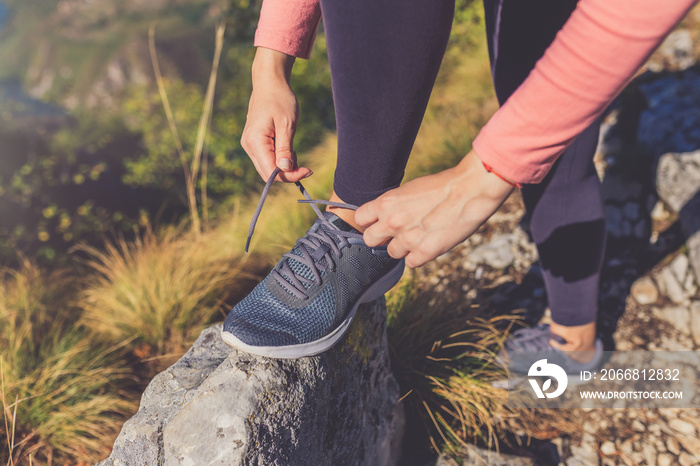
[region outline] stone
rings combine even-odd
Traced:
[[[700,460],[694,458],[686,452],[682,452],[679,457],[678,460],[681,466],[696,466],[700,464]]]
[[[590,442],[582,441],[580,445],[571,445],[570,449],[571,455],[575,459],[579,460],[585,464],[598,464],[599,456],[596,450],[596,445],[594,440]],[[569,464],[567,460],[567,465]]]
[[[434,466],[449,466],[483,464],[487,464],[493,466],[533,466],[534,462],[531,458],[512,455],[498,452],[481,448],[472,445],[467,449],[463,450],[460,454],[452,456],[444,454],[440,456]]]
[[[669,466],[673,463],[673,459],[672,455],[666,453],[662,453],[657,456],[656,465],[659,466]]]
[[[642,447],[642,452],[646,461],[648,465],[652,465],[656,464],[656,459],[657,453],[655,447],[649,443],[645,443]]]
[[[512,249],[518,242],[518,237],[514,234],[502,234],[494,235],[489,242],[477,247],[469,253],[469,262],[476,264],[485,264],[495,269],[503,269],[511,265],[514,260],[514,255]]]
[[[653,280],[647,276],[643,276],[632,284],[631,290],[631,294],[638,303],[644,305],[655,303],[658,299],[658,290]]]
[[[669,265],[670,270],[671,270],[679,284],[685,284],[687,275],[689,262],[688,257],[684,254],[680,254],[675,257]]]
[[[692,424],[680,419],[675,418],[669,421],[668,425],[672,429],[677,432],[688,435],[695,435],[695,428]]]
[[[666,441],[666,444],[667,450],[675,455],[679,455],[680,453],[680,446],[678,441],[673,437],[669,437]]]
[[[700,347],[700,301],[696,301],[691,303],[690,308],[690,314],[691,318],[690,329],[692,337],[696,345]]]
[[[700,458],[700,439],[691,436],[683,435],[678,435],[677,438],[683,448],[695,458]]]
[[[667,153],[660,157],[656,173],[656,184],[659,195],[673,211],[679,214],[679,219],[685,235],[689,258],[696,278],[696,282],[700,284],[700,151],[678,153],[676,152]]]
[[[665,221],[670,217],[670,213],[666,209],[664,203],[661,201],[657,201],[651,211],[650,214],[651,219],[655,221]]]
[[[695,279],[695,283],[700,284],[700,211],[692,209],[688,209],[688,213],[684,210],[681,214],[681,223],[685,232],[689,236],[686,240],[686,245],[688,249],[689,260],[693,270]]]
[[[676,279],[675,275],[669,267],[664,267],[659,273],[657,277],[657,282],[661,292],[667,296],[674,304],[682,304],[687,303],[688,299],[682,284]]]
[[[638,432],[645,432],[646,428],[642,422],[636,419],[635,418],[632,422],[631,426],[633,431]]]
[[[290,360],[276,360],[252,355],[229,348],[220,338],[221,323],[204,330],[193,346],[178,362],[155,377],[144,392],[138,412],[125,423],[109,458],[98,466],[137,465],[229,465],[252,464],[279,465],[362,464],[392,465],[398,460],[404,421],[398,385],[391,372],[386,335],[386,310],[384,299],[361,306],[347,336],[332,349],[317,356]]]
[[[666,61],[664,68],[675,70],[685,70],[695,64],[694,49],[694,42],[690,32],[686,29],[678,29],[670,34],[659,47],[658,52]]]
[[[654,308],[653,311],[654,316],[659,319],[667,322],[676,328],[680,333],[688,333],[690,322],[690,313],[688,309],[684,307],[672,306],[661,308]]]
[[[666,452],[666,446],[662,439],[657,439],[655,443],[655,444],[657,451],[661,453]]]
[[[601,452],[605,455],[608,456],[612,455],[617,452],[617,449],[614,443],[610,441],[605,441],[600,447]]]

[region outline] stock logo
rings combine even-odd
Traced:
[[[548,363],[546,359],[541,359],[532,364],[528,372],[528,376],[533,377],[548,377],[541,386],[536,378],[528,378],[529,382],[538,398],[555,398],[561,395],[565,390],[568,384],[568,377],[563,368],[556,364]],[[548,392],[552,384],[552,378],[557,381],[557,389],[551,392]]]

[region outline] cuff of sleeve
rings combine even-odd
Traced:
[[[266,48],[274,50],[299,58],[308,59],[312,49],[315,37],[315,34],[308,39],[302,38],[293,38],[273,32],[262,30],[258,28],[255,33],[254,46]]]
[[[489,144],[488,136],[482,131],[473,142],[473,148],[482,162],[493,169],[494,172],[511,181],[518,184],[536,184],[542,181],[551,168],[552,164],[528,164],[514,163],[513,158],[499,154],[497,150]]]

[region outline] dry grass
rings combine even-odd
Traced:
[[[403,391],[403,401],[411,417],[420,420],[433,448],[438,452],[444,449],[456,453],[469,442],[478,441],[492,448],[497,448],[499,439],[505,432],[504,420],[513,415],[507,407],[507,395],[504,390],[493,388],[489,382],[504,376],[504,368],[495,360],[495,356],[510,328],[519,318],[512,316],[499,316],[486,319],[478,316],[484,310],[472,309],[466,313],[443,307],[426,307],[424,297],[415,295],[412,274],[408,273],[396,288],[389,293],[387,301],[389,314],[388,333],[394,373]]]
[[[74,461],[96,461],[109,451],[108,442],[115,438],[124,416],[134,411],[135,405],[133,398],[120,391],[120,386],[127,380],[128,370],[123,363],[118,363],[119,347],[106,348],[89,337],[85,331],[75,326],[74,310],[65,302],[66,290],[72,286],[70,280],[62,274],[45,274],[26,261],[19,270],[0,269],[0,398],[4,421],[0,426],[0,458],[4,457],[7,464],[23,464],[33,458],[49,463],[55,458],[70,458]]]
[[[200,236],[174,228],[168,228],[157,235],[149,230],[137,241],[130,243],[123,240],[107,244],[104,251],[84,245],[79,248],[90,255],[88,265],[95,271],[87,278],[85,288],[79,295],[78,305],[82,311],[82,323],[96,333],[107,337],[114,343],[134,337],[134,343],[144,343],[157,350],[158,354],[181,351],[185,346],[196,338],[206,324],[216,315],[222,304],[221,300],[235,288],[236,283],[249,277],[245,272],[246,261],[237,254],[230,256],[221,253],[207,235]]]

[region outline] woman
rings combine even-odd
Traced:
[[[340,339],[359,305],[385,292],[398,280],[403,263],[415,268],[456,246],[474,232],[501,205],[514,187],[520,185],[539,253],[554,324],[518,331],[506,344],[509,353],[533,351],[572,352],[570,371],[584,370],[597,363],[602,349],[595,330],[599,278],[605,243],[605,225],[598,180],[591,160],[597,143],[598,117],[670,30],[694,4],[696,0],[614,0],[484,0],[491,62],[497,96],[502,105],[475,139],[472,151],[454,168],[399,185],[446,46],[454,8],[454,0],[360,0],[345,2],[330,0],[264,0],[256,38],[257,53],[253,65],[253,91],[242,143],[262,178],[295,183],[312,172],[297,163],[292,143],[299,110],[288,82],[295,57],[308,58],[318,22],[323,15],[331,73],[338,134],[338,159],[331,204],[309,233],[278,264],[269,277],[228,315],[222,336],[231,346],[272,357],[298,357],[322,352]],[[342,266],[345,249],[356,251],[355,267]]]

